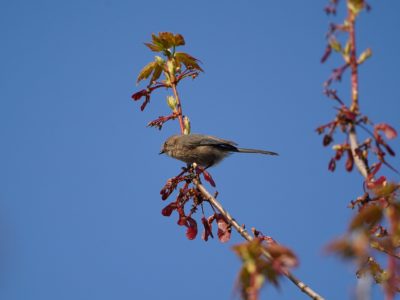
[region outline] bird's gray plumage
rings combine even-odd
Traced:
[[[198,134],[191,134],[189,135],[175,135],[168,138],[165,142],[160,153],[164,153],[176,159],[180,160],[189,164],[196,163],[201,166],[207,168],[215,165],[233,152],[246,153],[258,153],[268,155],[278,155],[277,153],[263,150],[246,148],[239,148],[235,142],[208,135]]]

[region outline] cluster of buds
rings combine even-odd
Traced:
[[[377,124],[373,126],[373,131],[369,130],[365,125],[373,125],[366,116],[362,116],[358,113],[351,112],[346,106],[342,106],[339,110],[335,120],[319,127],[315,130],[320,134],[324,134],[323,141],[323,146],[328,146],[334,141],[333,136],[337,128],[340,128],[342,132],[348,135],[354,126],[358,126],[370,135],[368,136],[353,152],[348,142],[348,136],[344,143],[333,145],[332,149],[335,151],[335,155],[331,159],[328,165],[328,169],[333,172],[336,168],[336,162],[340,160],[345,154],[347,157],[345,167],[348,172],[353,171],[354,160],[354,156],[360,159],[369,171],[368,155],[370,151],[375,154],[379,162],[383,163],[396,172],[398,172],[390,165],[385,158],[386,155],[395,156],[394,150],[390,147],[385,139],[389,140],[397,137],[397,133],[393,127],[385,123]]]
[[[231,231],[231,226],[227,221],[223,215],[215,212],[209,217],[205,217],[203,203],[208,202],[205,198],[194,182],[194,179],[199,180],[201,176],[214,187],[215,183],[209,173],[205,170],[195,165],[188,168],[183,168],[182,172],[176,176],[167,180],[167,182],[160,192],[163,201],[164,200],[168,199],[175,190],[178,190],[175,200],[162,209],[162,215],[169,217],[175,210],[178,214],[178,225],[187,227],[186,235],[188,239],[193,239],[197,236],[198,230],[197,221],[191,216],[198,211],[198,207],[200,207],[203,215],[201,221],[204,228],[202,239],[206,241],[211,237],[215,237],[212,232],[212,223],[215,221],[218,227],[218,237],[221,242],[226,242],[230,239]],[[183,184],[183,186],[179,188],[179,184]],[[186,209],[186,206],[190,206],[190,209]]]

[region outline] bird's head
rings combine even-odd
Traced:
[[[172,152],[175,147],[177,140],[179,136],[175,135],[167,139],[164,143],[159,154],[164,154],[164,153],[168,155],[168,156],[172,156]]]

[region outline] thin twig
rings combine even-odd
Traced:
[[[210,194],[207,190],[197,179],[193,179],[193,182],[203,195],[211,204],[213,206],[223,215],[225,219],[242,237],[248,241],[253,240],[253,237],[241,226],[239,224],[224,208],[217,199]],[[288,271],[284,275],[298,287],[301,291],[307,295],[312,299],[317,300],[324,300],[324,298],[317,293],[304,283]],[[270,254],[266,251],[263,251],[264,256],[265,256],[269,259],[271,258]]]
[[[366,165],[364,161],[360,158],[356,152],[356,148],[357,149],[359,145],[358,144],[356,132],[355,128],[354,127],[350,130],[349,135],[349,139],[351,151],[354,159],[355,164],[357,168],[361,175],[365,178],[367,178],[368,174],[368,170]]]
[[[359,110],[359,105],[358,98],[359,98],[358,91],[359,93],[358,84],[358,65],[356,53],[356,47],[355,26],[355,22],[356,16],[349,7],[348,9],[348,18],[347,18],[349,25],[349,31],[350,53],[350,57],[351,79],[351,90],[352,100],[351,111],[357,113]]]
[[[400,259],[400,255],[395,253],[393,253],[382,247],[378,247],[373,245],[370,246],[378,251],[380,251],[389,255],[390,256],[391,256],[397,259]]]
[[[348,9],[348,16],[349,30],[350,56],[351,80],[351,94],[352,96],[351,111],[355,113],[359,113],[359,94],[358,71],[358,66],[356,48],[355,23],[356,16],[349,7]],[[355,126],[353,125],[349,133],[349,138],[351,150],[358,170],[365,179],[368,175],[368,169],[364,161],[357,155],[356,151],[359,145],[358,144]]]

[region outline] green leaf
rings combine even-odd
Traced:
[[[154,52],[161,52],[163,50],[161,46],[159,45],[158,45],[151,43],[144,43],[148,48]]]
[[[155,56],[155,61],[159,64],[157,65],[163,66],[165,62],[163,58],[159,56]]]
[[[184,134],[186,135],[190,134],[191,130],[191,127],[189,118],[186,116],[185,115],[183,119],[184,127]]]
[[[158,36],[154,34],[152,34],[152,43],[160,48],[162,52],[163,51],[169,49],[168,44]]]
[[[372,50],[369,48],[368,48],[363,52],[362,52],[358,60],[358,64],[361,64],[365,62],[368,58],[372,56]]]
[[[183,36],[180,34],[175,34],[174,39],[174,46],[180,46],[185,45],[185,41]]]
[[[203,69],[199,66],[198,62],[199,62],[197,59],[190,55],[186,53],[182,52],[175,52],[175,58],[179,63],[183,63],[187,69],[194,69],[203,72]]]
[[[262,272],[269,283],[278,288],[279,286],[279,278],[280,274],[270,265],[266,264],[265,265],[262,270]]]
[[[185,41],[182,35],[180,34],[174,34],[170,32],[161,32],[157,34],[159,35],[153,34],[152,35],[152,42],[150,43],[144,43],[151,51],[158,52],[162,52],[168,57],[169,57],[171,53],[169,50],[170,48],[185,45]]]
[[[158,80],[161,75],[163,68],[158,63],[157,65],[154,69],[154,71],[150,82],[152,83]]]
[[[350,41],[347,41],[343,52],[346,56],[347,55],[350,53],[351,45]]]
[[[331,37],[329,41],[329,43],[332,49],[335,51],[340,53],[342,50],[342,48],[340,42],[338,41],[333,37]]]
[[[138,83],[142,80],[147,79],[158,65],[157,63],[153,61],[146,65],[140,72],[137,79],[137,83]]]
[[[378,223],[382,218],[383,217],[383,213],[382,208],[376,205],[371,205],[364,207],[353,219],[350,224],[350,230],[354,230],[364,226],[364,224],[368,224],[370,228],[371,227],[372,227]]]
[[[358,15],[365,6],[365,0],[349,0],[348,3],[348,8],[356,15]]]
[[[170,75],[175,75],[176,65],[175,60],[173,59],[171,59],[167,61],[166,66],[167,64],[167,69]]]
[[[377,284],[381,284],[387,282],[389,275],[387,271],[383,269],[380,265],[375,259],[374,257],[369,257],[367,262],[356,272],[357,278],[361,278],[367,275],[370,276],[371,274]]]
[[[159,43],[160,43],[163,45],[164,49],[168,49],[172,47],[174,44],[174,35],[170,32],[160,32],[157,39]]]
[[[176,109],[177,102],[174,96],[167,96],[167,105],[172,109],[170,110],[175,111]]]
[[[167,49],[178,46],[185,45],[185,41],[182,35],[180,34],[174,34],[170,32],[160,32],[158,35],[158,42],[159,42]]]

